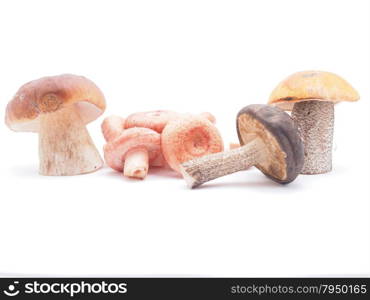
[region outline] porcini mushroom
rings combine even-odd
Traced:
[[[216,127],[206,118],[188,114],[169,122],[162,132],[161,139],[162,151],[165,159],[170,167],[179,173],[179,165],[184,162],[194,158],[203,156],[209,154],[219,152],[223,150],[223,142],[220,134]]]
[[[282,110],[278,108],[265,105],[249,105],[241,110],[237,116],[237,131],[241,147],[232,150],[204,156],[184,163],[180,166],[180,171],[187,183],[189,187],[194,188],[204,183],[222,176],[246,169],[251,166],[255,166],[263,172],[266,176],[279,183],[284,184],[292,182],[301,171],[303,164],[303,145],[296,126],[294,122],[289,115]]]
[[[129,115],[126,119],[125,124],[125,128],[142,127],[148,128],[154,130],[159,133],[161,133],[168,122],[179,118],[183,115],[177,112],[166,110],[158,110],[154,111],[139,112]],[[215,123],[216,119],[210,112],[204,112],[198,115],[210,120],[213,123]]]
[[[146,128],[133,127],[133,128],[125,129],[118,137],[108,142],[104,147],[104,154],[107,164],[112,168],[120,172],[123,172],[124,176],[141,179],[145,178],[148,172],[149,166],[152,162],[158,160],[161,154],[160,134],[153,130]]]
[[[334,126],[334,104],[343,101],[353,102],[359,100],[359,95],[349,83],[337,75],[332,73],[319,71],[305,71],[293,74],[280,83],[273,91],[269,100],[269,104],[275,105],[285,110],[292,111],[292,117],[297,123],[305,145],[305,160],[302,174],[318,174],[328,172],[332,170],[332,146]]]
[[[90,80],[81,76],[67,74],[58,76],[46,77],[32,81],[22,86],[11,101],[7,104],[5,122],[9,128],[15,131],[39,132],[39,143],[40,175],[76,175],[95,171],[102,166],[103,162],[87,130],[85,125],[100,116],[105,111],[105,99],[99,88]]]

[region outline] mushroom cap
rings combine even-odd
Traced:
[[[268,177],[279,183],[288,183],[294,180],[299,174],[303,168],[304,156],[304,146],[299,134],[298,128],[292,118],[280,108],[266,105],[255,104],[247,106],[240,111],[237,116],[237,131],[239,139],[241,145],[244,145],[256,138],[260,138],[265,144],[266,155],[263,160],[255,166],[259,169]]]
[[[207,119],[201,116],[187,114],[183,114],[181,117],[168,123],[164,129],[161,136],[161,142],[163,155],[170,167],[178,173],[180,164],[189,160],[209,154],[223,151],[223,142],[220,134],[216,127]]]
[[[167,110],[156,110],[154,111],[139,112],[129,115],[126,119],[125,124],[125,128],[142,127],[149,128],[157,132],[161,133],[168,122],[177,118],[180,114],[176,112]]]
[[[285,110],[292,110],[294,103],[302,101],[314,100],[319,101],[330,101],[336,103],[343,101],[347,101],[351,102],[359,100],[359,94],[348,82],[339,76],[330,72],[316,71],[304,71],[302,72],[298,72],[291,75],[281,82],[271,93],[268,103],[279,107]]]
[[[106,104],[104,96],[100,89],[90,80],[84,77],[70,74],[65,74],[57,76],[44,77],[24,84],[8,104],[6,110],[5,122],[9,128],[15,131],[22,131],[39,132],[39,115],[46,113],[51,113],[70,105],[75,105],[84,124],[86,124],[94,120],[104,112]]]
[[[160,134],[151,129],[135,127],[124,130],[120,136],[112,141],[108,143],[104,146],[104,155],[106,163],[112,168],[118,171],[123,171],[123,167],[126,155],[128,151],[137,148],[146,148],[148,152],[149,159],[149,163],[154,162],[158,157],[161,153],[161,147]]]

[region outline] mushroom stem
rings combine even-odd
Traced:
[[[334,124],[334,103],[327,101],[306,101],[295,103],[293,108],[292,115],[298,126],[302,138],[304,142],[304,165],[301,174],[318,174],[330,172],[332,169],[332,147]]]
[[[148,172],[149,160],[149,155],[147,149],[143,147],[139,147],[141,148],[135,148],[131,150],[128,151],[125,157],[124,168],[124,176],[141,179],[145,178]]]
[[[73,106],[69,106],[52,113],[47,113],[40,115],[39,144],[40,174],[50,176],[73,175],[88,173],[96,170],[102,166],[103,162],[80,116]]]
[[[265,155],[264,144],[259,138],[256,138],[242,147],[231,150],[208,155],[183,163],[180,167],[180,171],[190,188],[196,187],[204,183],[217,178],[223,176],[240,171],[245,170],[261,161]]]

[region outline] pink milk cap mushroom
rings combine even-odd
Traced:
[[[39,134],[39,155],[40,163],[39,172],[43,175],[74,175],[92,172],[102,167],[103,162],[85,126],[103,113],[106,105],[104,96],[99,88],[90,80],[81,76],[67,74],[58,76],[44,77],[27,83],[21,87],[11,101],[7,104],[5,121],[8,127],[15,131],[35,132]]]
[[[112,115],[105,118],[101,125],[102,132],[104,137],[107,142],[110,142],[120,137],[124,130],[125,119],[119,116],[115,115]],[[154,160],[150,161],[150,166],[157,167],[162,167],[166,164],[162,154],[161,152]]]
[[[120,136],[112,141],[107,143],[104,147],[104,154],[106,162],[111,168],[124,173],[124,176],[141,179],[145,178],[147,174],[150,163],[159,159],[161,153],[160,134],[151,129],[135,127],[124,130]]]
[[[129,115],[126,119],[125,124],[125,128],[142,127],[151,129],[159,133],[161,133],[168,122],[172,120],[177,118],[179,114],[177,112],[166,110],[158,110],[154,111],[139,112]]]
[[[203,117],[187,114],[176,120],[169,122],[163,131],[161,137],[162,151],[165,159],[172,169],[178,172],[180,164],[189,160],[209,154],[223,151],[223,142],[220,134],[216,127],[207,119]]]
[[[103,121],[101,125],[102,132],[104,137],[107,142],[111,141],[119,137],[122,133],[124,129],[125,119],[119,116],[113,115],[106,117]]]
[[[125,124],[125,128],[142,127],[148,128],[154,130],[160,134],[169,121],[175,120],[182,116],[183,114],[177,112],[166,110],[156,110],[154,111],[139,112],[129,115],[126,119]],[[210,112],[205,112],[198,115],[209,120],[213,123],[217,122],[215,118]]]

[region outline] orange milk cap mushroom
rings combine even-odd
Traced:
[[[161,141],[164,158],[172,169],[178,172],[180,164],[189,160],[209,154],[223,151],[223,142],[220,134],[216,127],[206,118],[199,116],[187,114],[176,120],[169,122],[162,132]]]

